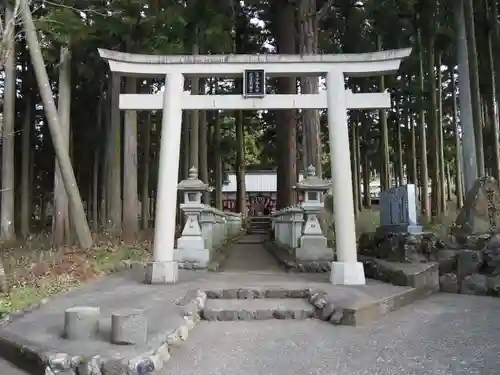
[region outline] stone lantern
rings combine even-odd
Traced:
[[[188,179],[181,181],[178,185],[178,190],[184,193],[183,195],[184,199],[180,207],[186,216],[186,222],[181,236],[177,241],[177,260],[181,263],[191,263],[193,266],[203,268],[209,263],[209,250],[205,248],[205,243],[202,234],[199,219],[204,206],[201,201],[202,193],[208,190],[209,186],[202,181],[198,179],[198,174],[197,169],[193,166],[189,171]]]
[[[331,184],[327,181],[316,176],[316,170],[314,166],[310,165],[307,169],[307,174],[305,178],[294,187],[298,192],[304,195],[303,203],[300,205],[304,211],[306,219],[299,242],[299,246],[296,250],[296,258],[302,260],[308,260],[312,261],[323,260],[333,260],[333,250],[327,247],[327,239],[322,230],[318,217],[324,209],[324,197]]]
[[[304,208],[307,207],[319,207],[323,208],[323,202],[324,196],[327,191],[330,187],[331,183],[316,176],[316,170],[314,166],[310,165],[307,170],[306,178],[301,181],[294,187],[298,192],[303,194],[304,196],[303,202],[301,206]]]
[[[201,205],[201,198],[203,193],[209,190],[209,186],[202,181],[198,179],[198,173],[197,169],[193,165],[189,170],[187,179],[182,181],[178,185],[178,190],[184,193],[184,201],[181,206],[197,206]]]

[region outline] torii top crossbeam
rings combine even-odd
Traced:
[[[257,65],[266,72],[266,76],[323,75],[330,71],[333,64],[347,76],[369,76],[395,73],[398,69],[402,59],[409,56],[412,48],[405,48],[371,53],[348,54],[292,55],[269,54],[255,55],[240,54],[230,55],[155,55],[133,54],[103,49],[99,49],[100,56],[108,62],[111,70],[124,75],[163,75],[167,73],[179,72],[187,76],[225,76],[240,75],[246,69],[253,69]],[[286,63],[286,71],[282,68]]]

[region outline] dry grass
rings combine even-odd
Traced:
[[[143,244],[131,246],[117,246],[110,243],[101,243],[88,251],[75,248],[64,248],[58,251],[51,249],[34,249],[30,246],[4,249],[1,254],[5,270],[9,293],[0,294],[0,317],[14,310],[18,310],[38,302],[42,299],[71,289],[85,282],[99,278],[108,273],[121,260],[134,260],[143,261],[149,257],[148,247]]]

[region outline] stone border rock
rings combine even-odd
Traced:
[[[331,321],[332,324],[346,324],[348,320],[344,319],[344,315],[347,311],[340,307],[335,307],[333,303],[328,296],[323,290],[303,289],[293,289],[271,288],[267,289],[246,288],[233,289],[207,290],[206,292],[208,299],[265,299],[269,298],[276,299],[305,299],[314,307],[314,311],[311,315],[307,311],[299,310],[276,309],[265,311],[258,311],[258,314],[252,314],[245,310],[210,310],[202,309],[201,316],[204,320],[215,321],[257,320],[268,319],[298,319],[317,318],[326,321],[330,321],[332,315],[336,315]]]
[[[51,348],[45,347],[7,332],[0,332],[0,352],[3,358],[33,374],[55,375],[61,373],[68,375],[72,374],[85,375],[146,375],[151,374],[155,371],[161,369],[170,358],[170,347],[178,345],[187,339],[189,333],[200,319],[200,311],[204,308],[207,297],[206,293],[198,290],[187,293],[184,299],[176,303],[181,306],[184,320],[183,324],[167,335],[161,344],[156,350],[148,352],[130,359],[120,357],[112,358],[103,358],[99,354],[91,357],[79,356],[71,356],[66,353],[58,353]]]
[[[289,289],[273,288],[267,289],[245,288],[237,289],[206,290],[207,299],[256,299],[271,298],[275,299],[296,298],[305,299],[316,308],[313,316],[305,316],[301,310],[270,310],[258,316],[250,314],[245,310],[224,310],[210,311],[208,320],[204,310],[201,311],[201,317],[206,320],[215,321],[275,319],[306,319],[311,317],[337,325],[343,325],[354,326],[368,322],[387,313],[407,305],[416,300],[427,296],[428,292],[423,289],[409,289],[398,294],[357,309],[339,306],[330,295],[320,289]]]
[[[298,261],[293,258],[287,250],[273,241],[266,241],[264,244],[264,248],[284,267],[287,272],[310,273],[319,273],[330,272],[331,268],[331,261]]]

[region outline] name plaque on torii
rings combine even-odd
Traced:
[[[266,93],[266,77],[264,69],[252,69],[250,70],[244,70],[243,79],[243,96],[246,98],[263,98]]]

